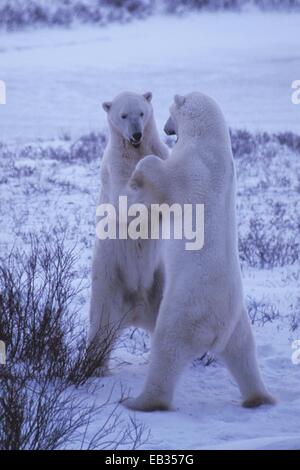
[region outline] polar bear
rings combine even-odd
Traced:
[[[132,202],[140,201],[148,205],[158,201],[170,204],[204,204],[204,245],[200,251],[185,251],[185,239],[161,240],[161,256],[165,271],[165,281],[164,292],[153,336],[149,371],[143,391],[137,398],[129,399],[124,403],[128,408],[145,411],[169,409],[173,397],[175,386],[184,367],[196,354],[200,356],[209,351],[222,358],[238,384],[246,407],[252,407],[275,402],[264,386],[258,367],[254,340],[244,301],[238,253],[235,207],[235,174],[229,134],[222,112],[213,99],[201,93],[196,92],[183,96],[176,96],[165,129],[167,134],[177,134],[178,140],[169,158],[165,162],[153,155],[146,157],[139,162],[130,180]]]
[[[124,328],[131,325],[142,327],[150,331],[154,328],[162,295],[163,277],[163,272],[159,264],[156,260],[156,242],[151,240],[111,239],[101,239],[96,238],[93,255],[92,272],[92,284],[88,341],[89,349],[94,357],[111,346],[112,339]],[[101,168],[101,191],[99,204],[110,203],[117,206],[119,196],[125,194],[128,182],[138,162],[146,155],[155,153],[158,158],[165,159],[168,155],[168,149],[160,140],[156,126],[151,102],[152,96],[150,91],[142,95],[130,92],[122,92],[113,101],[103,103],[103,108],[107,114],[110,134],[108,144],[104,153]],[[98,373],[107,368],[108,353],[106,359]]]

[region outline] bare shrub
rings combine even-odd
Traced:
[[[166,7],[167,13],[182,13],[195,10],[206,10],[210,11],[221,10],[229,10],[240,11],[246,6],[251,5],[263,10],[297,10],[300,8],[300,4],[299,0],[223,0],[164,0]]]
[[[0,339],[5,342],[7,352],[6,365],[0,365],[0,449],[49,449],[60,448],[74,442],[81,448],[116,448],[121,445],[130,447],[138,445],[142,438],[144,428],[137,423],[124,424],[116,410],[119,405],[114,405],[112,413],[104,417],[95,436],[90,436],[90,426],[103,410],[105,406],[111,405],[109,396],[107,403],[99,405],[91,404],[90,397],[96,392],[87,390],[84,398],[77,389],[80,385],[87,384],[88,379],[100,368],[112,350],[118,326],[108,329],[107,335],[103,335],[103,344],[86,349],[86,337],[84,325],[78,319],[76,300],[81,288],[76,279],[75,262],[76,258],[74,248],[67,249],[65,241],[54,238],[52,242],[31,237],[29,252],[15,249],[6,257],[0,260]]]
[[[158,11],[174,14],[182,14],[191,11],[204,10],[208,11],[223,10],[231,10],[240,11],[246,6],[252,5],[263,10],[300,10],[300,0],[163,0],[159,1],[153,0],[26,0],[1,0],[0,9],[0,27],[13,30],[31,26],[68,26],[75,22],[96,24],[102,26],[112,22],[126,22],[136,19],[145,18]]]
[[[207,367],[211,365],[215,365],[216,364],[216,360],[214,356],[209,352],[208,352],[203,355],[203,356],[198,358],[193,361],[193,367],[199,367],[197,366]]]
[[[247,297],[247,303],[248,313],[252,324],[256,324],[259,326],[264,326],[266,323],[276,321],[280,316],[278,310],[271,304],[267,302],[262,300],[258,302],[255,298]]]
[[[68,26],[74,22],[87,23],[95,23],[102,26],[111,22],[122,22],[129,21],[135,18],[143,18],[147,16],[152,12],[154,4],[154,0],[28,0],[25,2],[22,0],[2,0],[0,6],[0,26],[10,30],[13,30],[35,25],[52,26]]]
[[[83,136],[79,139],[71,146],[70,157],[71,160],[76,161],[80,160],[88,162],[98,159],[102,157],[103,151],[106,145],[107,139],[103,134],[90,133],[90,134]]]
[[[61,449],[70,447],[83,449],[117,449],[121,446],[132,449],[136,449],[146,441],[149,435],[144,425],[133,419],[126,423],[122,418],[118,403],[114,404],[111,399],[111,395],[100,405],[91,402],[89,395],[93,396],[97,391],[97,387],[89,387],[83,397],[75,392],[73,388],[68,388],[64,382],[49,377],[41,371],[32,379],[26,365],[18,365],[7,374],[0,376],[0,450],[48,450]],[[92,433],[91,427],[97,422],[97,431]]]
[[[290,330],[293,332],[297,330],[300,326],[300,297],[298,297],[295,305],[292,306],[292,311],[289,315],[289,320]]]
[[[77,297],[81,290],[81,285],[76,282],[76,272],[74,267],[76,259],[74,248],[66,249],[64,240],[56,239],[52,242],[40,241],[35,237],[31,237],[29,253],[14,249],[5,260],[1,259],[0,274],[0,332],[1,338],[7,345],[9,352],[9,359],[12,364],[16,362],[27,362],[30,366],[33,377],[41,368],[52,378],[58,377],[66,382],[77,385],[82,384],[105,362],[107,356],[111,351],[118,329],[118,325],[111,326],[103,336],[103,343],[100,347],[86,349],[86,336],[84,325],[78,320],[79,316],[75,306]]]
[[[272,140],[272,135],[265,133],[261,133],[254,134],[242,129],[238,129],[236,130],[230,129],[230,132],[232,147],[233,154],[235,158],[240,158],[249,155],[254,154],[257,149],[261,146],[264,146]]]
[[[235,158],[239,158],[246,157],[250,155],[254,156],[263,149],[268,148],[268,144],[270,144],[270,149],[274,150],[275,148],[286,147],[293,152],[300,153],[300,136],[291,132],[277,133],[273,134],[264,132],[262,133],[250,133],[249,131],[242,129],[230,129],[230,132],[233,154]],[[258,158],[262,158],[260,154]]]
[[[297,153],[300,153],[300,136],[291,132],[283,132],[285,133],[280,133],[276,134],[276,137],[278,141],[281,145],[285,145],[287,147],[291,150]]]
[[[83,136],[73,142],[65,138],[59,144],[35,145],[27,145],[16,149],[0,143],[0,160],[11,162],[13,172],[12,176],[21,177],[21,171],[25,169],[18,169],[14,162],[24,159],[48,159],[71,163],[90,162],[101,159],[107,140],[106,136],[101,133],[91,133]],[[26,170],[25,176],[29,176],[35,170],[31,168]]]
[[[270,268],[278,266],[284,266],[288,264],[292,264],[299,260],[299,238],[295,235],[287,235],[285,230],[280,231],[276,229],[276,233],[268,229],[261,220],[253,218],[250,221],[250,229],[248,233],[239,237],[239,247],[240,259],[252,267],[265,268]]]

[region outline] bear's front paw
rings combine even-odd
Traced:
[[[169,404],[163,402],[158,399],[155,399],[141,395],[139,397],[135,398],[128,398],[124,400],[121,402],[126,408],[137,411],[143,411],[147,412],[156,411],[165,411],[170,409],[170,408]]]
[[[144,186],[144,181],[145,177],[143,171],[136,169],[135,170],[131,177],[129,181],[129,187],[132,189],[130,190],[136,191]]]

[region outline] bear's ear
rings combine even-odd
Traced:
[[[110,109],[112,105],[112,102],[104,102],[103,101],[102,106],[105,112],[109,112]]]
[[[147,92],[143,94],[144,98],[149,102],[151,102],[152,98],[152,92]]]
[[[174,98],[175,104],[179,107],[183,106],[185,102],[185,97],[180,95],[175,95]]]

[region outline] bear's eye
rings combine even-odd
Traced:
[[[140,117],[144,117],[144,112],[141,112],[140,115]]]
[[[122,119],[126,119],[127,118],[127,114],[122,114],[121,117]]]

